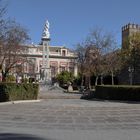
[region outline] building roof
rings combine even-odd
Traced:
[[[60,52],[62,48],[63,49],[66,49],[70,52],[75,53],[73,51],[68,48],[67,48],[64,46],[49,46],[49,50],[52,52]],[[40,48],[38,49],[43,50],[43,45],[39,45],[30,44],[26,45],[22,45],[25,46],[29,48]]]

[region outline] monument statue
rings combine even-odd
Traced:
[[[42,36],[42,44],[43,48],[42,57],[42,67],[40,73],[40,80],[43,80],[44,83],[49,82],[51,80],[50,71],[49,56],[49,49],[50,35],[49,28],[49,24],[48,20],[46,20]]]
[[[49,39],[50,37],[49,27],[49,23],[47,19],[45,25],[43,32],[42,38],[45,39]]]

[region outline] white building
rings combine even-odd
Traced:
[[[50,72],[49,76],[51,77],[48,78],[53,78],[59,73],[63,71],[68,71],[73,73],[75,77],[76,75],[77,77],[77,64],[76,62],[77,56],[74,52],[63,46],[48,46],[49,48],[49,57],[48,61],[45,58],[45,66],[47,62],[48,62],[49,74]],[[22,74],[21,72],[21,74],[28,78],[31,77],[32,77],[38,80],[41,80],[43,77],[42,69],[43,65],[43,45],[27,45],[23,47],[25,47],[27,48],[26,51],[26,56],[28,61],[23,64]]]
[[[29,78],[33,78],[39,81],[47,81],[51,80],[56,77],[57,74],[63,71],[68,71],[73,73],[75,77],[76,75],[77,77],[77,65],[76,61],[77,57],[75,53],[69,49],[64,46],[51,46],[49,45],[50,39],[49,27],[49,23],[50,22],[46,21],[43,33],[42,38],[41,37],[42,43],[39,45],[33,45],[35,44],[29,45],[22,45],[23,48],[24,46],[24,53],[18,55],[23,55],[25,59],[23,61],[19,60],[15,68],[11,70],[11,73],[14,73],[15,76],[19,78],[20,77]]]

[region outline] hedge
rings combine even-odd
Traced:
[[[136,101],[140,101],[140,86],[113,86],[107,85],[109,86],[96,86],[95,93],[94,97],[97,98],[111,100],[123,100]]]
[[[29,84],[25,83],[0,83],[0,102],[8,101],[23,100],[30,100],[37,99],[39,90],[39,85],[37,84],[27,83]]]

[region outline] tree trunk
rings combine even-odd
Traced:
[[[2,82],[6,82],[6,78],[8,73],[8,71],[5,71],[5,73],[2,69]]]
[[[2,72],[2,82],[6,82],[6,79],[7,73]]]
[[[91,89],[91,83],[90,76],[88,77],[88,81],[89,85],[88,83],[89,89]]]
[[[114,85],[114,74],[112,70],[111,75],[112,81],[112,85]]]
[[[103,78],[102,74],[100,78],[101,81],[101,85],[103,85]]]
[[[95,85],[96,87],[98,84],[98,76],[96,76]]]
[[[82,75],[81,87],[82,86],[84,85],[84,76]]]

